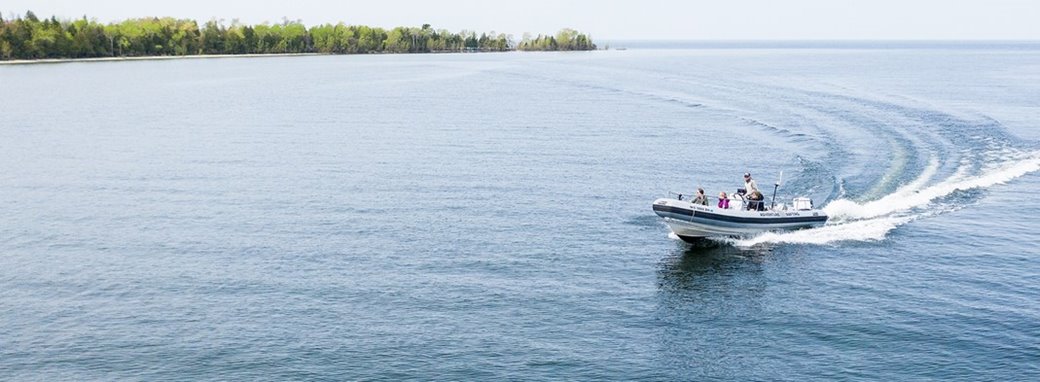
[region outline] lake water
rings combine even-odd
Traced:
[[[208,379],[345,380],[1035,380],[1040,378],[1040,172],[1040,45],[1011,43],[886,46],[711,46],[575,53],[330,56],[208,59],[0,66],[0,380]],[[824,228],[692,246],[675,239],[650,208],[653,199],[703,186],[710,194],[737,189],[746,170],[768,189],[783,170],[779,199],[807,194],[834,217]]]

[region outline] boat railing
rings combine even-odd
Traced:
[[[726,198],[729,202],[729,209],[768,211],[785,210],[788,208],[788,204],[783,203],[783,200],[779,200],[771,207],[772,202],[765,200],[752,200],[739,193],[732,193]],[[691,202],[696,198],[696,193],[685,193],[669,191],[669,194],[675,196],[677,200]],[[705,205],[714,206],[719,206],[720,197],[715,196],[706,196],[708,203]]]

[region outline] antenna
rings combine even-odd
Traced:
[[[777,190],[780,185],[781,185],[782,181],[783,172],[781,169],[778,180],[774,184],[774,190],[770,209],[772,210],[775,206],[775,199]]]

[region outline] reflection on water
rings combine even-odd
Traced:
[[[762,265],[766,258],[771,252],[769,248],[761,247],[746,249],[741,249],[728,245],[706,241],[694,244],[684,243],[679,245],[668,255],[662,258],[658,272],[659,276],[659,288],[670,290],[702,290],[706,288],[713,288],[716,283],[724,283],[733,278],[742,278],[749,274],[756,274],[761,272]]]
[[[683,244],[678,245],[671,253],[663,257],[659,264],[658,275],[658,292],[661,308],[666,315],[702,314],[707,311],[715,311],[723,315],[732,313],[745,314],[754,309],[768,285],[766,270],[777,262],[771,249],[767,247],[759,247],[748,249],[741,249],[726,245]]]

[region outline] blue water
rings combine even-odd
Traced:
[[[329,56],[176,60],[0,66],[0,379],[21,380],[342,380],[1021,380],[1040,380],[1040,229],[1035,220],[1040,211],[1040,47],[974,44],[882,49],[873,45],[637,49],[580,53]],[[703,186],[711,193],[739,188],[745,170],[767,186],[784,170],[780,199],[807,194],[834,217],[824,228],[692,246],[675,239],[649,208],[653,199]]]

